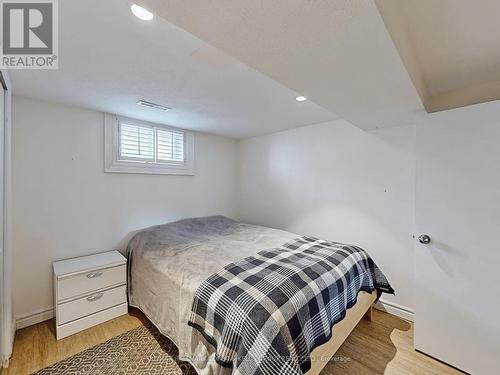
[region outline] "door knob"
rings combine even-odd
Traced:
[[[427,234],[423,234],[418,237],[419,242],[423,244],[428,244],[432,241],[431,240],[430,236],[426,235]]]

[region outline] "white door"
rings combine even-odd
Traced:
[[[500,374],[500,102],[494,102],[430,115],[425,123],[417,126],[417,159],[416,218],[417,234],[427,234],[432,241],[426,245],[416,242],[416,275],[415,348],[471,374]]]

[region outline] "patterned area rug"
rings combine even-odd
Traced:
[[[178,350],[174,343],[164,336],[152,325],[139,327],[104,342],[35,373],[37,375],[57,375],[61,374],[68,375],[77,375],[154,374],[181,374],[196,375],[196,371],[189,363],[177,361],[178,355]]]

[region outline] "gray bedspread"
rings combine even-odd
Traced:
[[[194,294],[199,285],[210,276],[218,272],[226,265],[265,250],[281,246],[299,235],[279,230],[241,223],[221,216],[187,219],[164,225],[151,227],[141,231],[132,238],[127,249],[129,257],[129,301],[131,305],[140,308],[163,334],[169,337],[178,346],[180,358],[189,361],[200,375],[227,373],[228,369],[222,367],[215,362],[215,352],[213,346],[207,343],[200,333],[188,326]]]

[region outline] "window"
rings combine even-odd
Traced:
[[[160,163],[171,163],[180,164],[184,163],[184,132],[175,130],[143,125],[132,125],[125,122],[119,122],[119,160]]]
[[[173,174],[192,175],[194,160],[194,136],[192,132],[172,128],[162,125],[153,124],[106,114],[105,119],[105,168],[105,172],[130,173]]]

